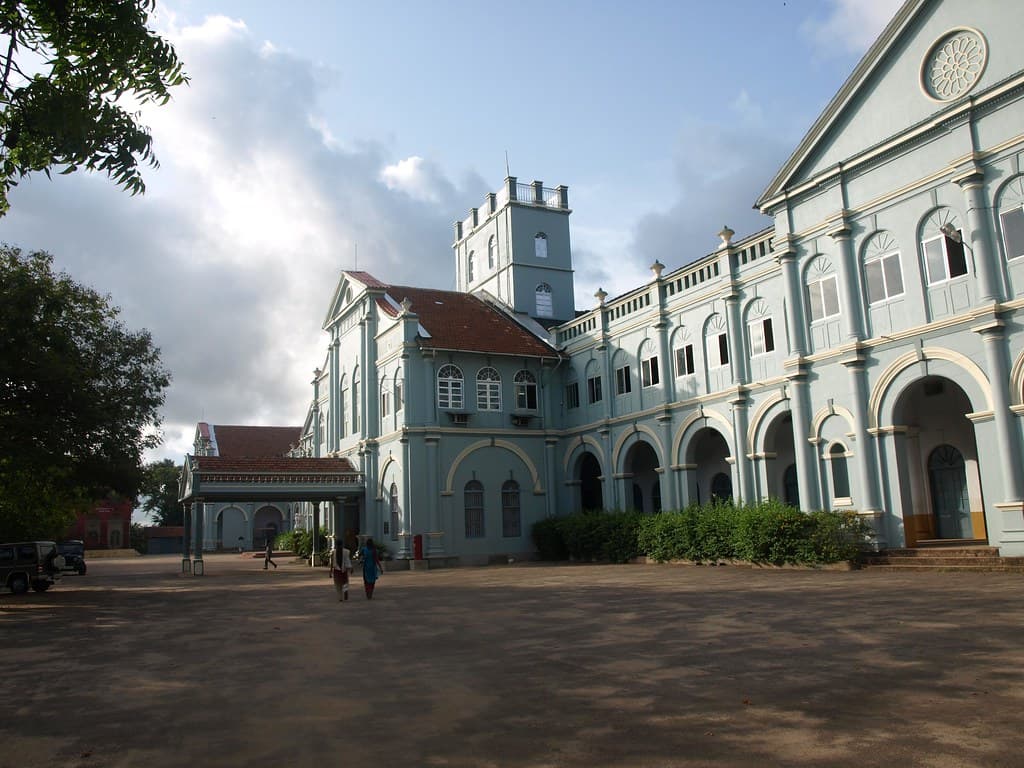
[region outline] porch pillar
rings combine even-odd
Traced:
[[[798,477],[798,487],[800,506],[802,510],[808,511],[820,508],[821,499],[816,478],[817,474],[814,464],[811,459],[808,438],[810,419],[809,396],[805,373],[799,371],[790,375],[789,382],[792,392],[790,404],[793,416],[792,421],[795,457]]]
[[[424,554],[428,557],[443,554],[439,516],[439,503],[440,491],[438,487],[439,475],[442,469],[439,458],[439,435],[428,435],[424,438],[427,455],[427,497],[428,513],[427,550]]]
[[[860,492],[858,503],[860,513],[877,517],[880,511],[880,497],[877,471],[878,463],[877,452],[874,438],[868,432],[868,396],[867,375],[863,357],[858,357],[844,362],[850,375],[854,421],[854,439],[856,443],[856,461]]]
[[[192,570],[190,555],[191,513],[192,504],[183,504],[183,519],[182,562],[181,567],[183,573],[191,574]]]
[[[672,420],[671,413],[666,412],[656,417],[662,429],[662,439],[665,453],[662,466],[664,470],[661,474],[662,498],[662,510],[673,510],[678,509],[678,496],[675,479],[675,472],[673,468],[672,454]]]
[[[748,456],[748,447],[746,443],[749,420],[747,408],[747,397],[745,393],[740,393],[731,401],[733,420],[733,436],[736,453],[735,457],[738,483],[738,497],[744,503],[753,503],[756,499],[754,494],[750,468],[750,460]]]
[[[968,231],[962,239],[964,244],[971,253],[977,279],[979,298],[982,302],[997,302],[1001,300],[1001,293],[996,274],[996,260],[993,256],[994,249],[990,248],[990,216],[983,187],[984,175],[981,167],[973,165],[964,172],[953,178],[954,183],[958,184],[963,192],[966,210]]]
[[[199,501],[193,504],[194,513],[193,517],[194,539],[194,544],[193,575],[199,576],[204,575],[203,550],[203,543],[205,523],[204,519],[205,505],[204,501]]]
[[[318,561],[318,543],[320,524],[320,501],[312,501],[313,509],[313,520],[312,543],[312,549],[310,559],[310,567],[315,567]]]

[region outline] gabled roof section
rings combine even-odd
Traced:
[[[545,341],[529,331],[513,319],[475,295],[458,292],[401,286],[386,286],[387,294],[398,302],[408,299],[411,303],[409,311],[417,316],[420,324],[430,336],[417,338],[421,348],[494,354],[552,358],[560,357],[560,353]]]
[[[292,446],[298,444],[302,431],[301,426],[288,426],[282,427],[266,426],[213,425],[212,429],[216,437],[217,457],[237,459],[250,458],[282,457],[286,455]]]
[[[818,143],[840,118],[846,108],[855,98],[860,88],[872,75],[881,62],[885,53],[914,19],[919,11],[932,0],[906,0],[873,44],[864,55],[854,70],[800,142],[796,149],[759,197],[754,207],[760,209],[770,200],[780,194],[790,183],[793,177],[814,150]]]
[[[361,271],[342,270],[341,276],[330,301],[326,315],[323,322],[323,328],[327,328],[335,317],[342,312],[348,301],[348,291],[351,287],[351,293],[353,297],[367,289],[380,289],[386,286],[369,273]]]

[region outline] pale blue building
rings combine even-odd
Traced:
[[[589,311],[575,312],[568,189],[510,179],[455,227],[456,292],[389,285],[363,272],[343,272],[323,320],[329,352],[316,374],[301,446],[306,455],[347,458],[363,475],[363,493],[347,497],[323,518],[328,529],[374,535],[403,559],[414,555],[414,536],[423,536],[425,555],[470,563],[531,553],[530,526],[539,519],[587,508],[662,510],[725,496],[748,500],[777,497],[805,509],[851,509],[871,520],[880,547],[912,546],[923,541],[988,542],[1006,555],[1024,555],[1022,420],[1024,413],[1024,60],[1020,45],[1024,4],[985,0],[908,0],[755,203],[775,224],[742,239],[723,227],[720,247],[711,254],[666,254],[679,268],[654,263],[650,281],[614,299],[599,291]]]

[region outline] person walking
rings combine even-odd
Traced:
[[[267,571],[268,563],[274,566],[275,570],[277,567],[276,563],[272,560],[273,548],[273,539],[268,536],[265,549],[265,559],[263,569]]]
[[[349,577],[353,569],[349,548],[344,547],[340,537],[335,537],[335,545],[331,552],[330,565],[330,573],[339,601],[349,600]]]
[[[372,599],[374,590],[375,584],[382,570],[382,567],[378,551],[373,541],[372,537],[368,537],[365,543],[359,551],[362,561],[364,588],[367,599]]]

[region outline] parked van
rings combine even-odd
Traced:
[[[37,541],[35,542],[7,543],[0,544],[0,586],[7,588],[15,594],[24,594],[30,586],[37,592],[44,592],[60,578],[61,570],[64,566],[64,559],[58,552],[56,543],[52,541]]]

